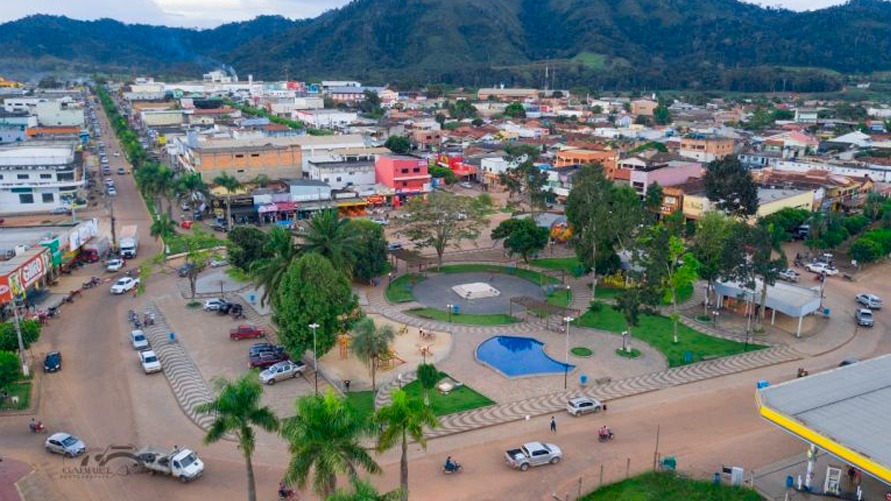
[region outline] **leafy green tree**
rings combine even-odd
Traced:
[[[521,103],[517,102],[513,102],[506,107],[504,111],[504,115],[513,118],[526,118],[526,112],[525,108]]]
[[[470,118],[476,118],[478,111],[475,106],[468,101],[463,99],[461,99],[454,102],[450,102],[446,105],[449,111],[449,115],[454,119],[459,121]]]
[[[419,444],[422,448],[426,448],[426,437],[424,433],[424,428],[436,428],[439,422],[432,409],[421,401],[408,395],[405,391],[400,389],[392,392],[392,400],[390,404],[377,410],[374,421],[384,427],[378,438],[377,449],[380,453],[390,449],[397,444],[401,444],[400,469],[401,494],[403,501],[408,501],[408,440],[410,439]]]
[[[487,222],[478,212],[474,211],[474,202],[470,197],[460,196],[441,191],[437,191],[428,195],[426,200],[419,197],[411,199],[406,206],[407,210],[407,218],[400,221],[398,233],[407,237],[419,248],[433,248],[437,254],[440,265],[447,246],[459,246],[461,241],[475,239],[482,227],[486,226]]]
[[[714,281],[726,275],[727,264],[726,260],[728,241],[735,225],[739,223],[719,211],[709,211],[704,214],[698,222],[691,249],[698,262],[700,263],[699,272],[700,277],[707,281],[707,296],[711,293]],[[712,299],[707,298],[703,311],[708,315],[708,305]]]
[[[672,121],[672,117],[670,112],[668,108],[663,105],[659,105],[654,108],[654,119],[657,125],[669,125]]]
[[[434,117],[434,120],[442,126],[445,122],[447,118],[445,114],[441,113],[436,113]]]
[[[731,155],[722,159],[711,162],[707,165],[704,180],[706,194],[709,200],[713,201],[719,209],[737,218],[742,219],[756,214],[759,206],[758,191],[750,172],[741,163],[735,155]]]
[[[175,234],[176,223],[166,214],[161,214],[155,219],[154,219],[150,228],[150,235],[157,241],[159,238],[165,240]]]
[[[657,216],[661,214],[664,195],[662,187],[657,181],[647,187],[644,201],[644,205],[647,211]]]
[[[354,278],[362,283],[367,283],[374,278],[382,275],[388,269],[387,252],[387,240],[382,226],[371,221],[363,219],[350,220],[350,229],[356,236],[356,242],[357,253],[355,257],[354,272]]]
[[[592,107],[592,111],[593,113],[598,115],[603,113],[603,107],[600,105],[595,105]]]
[[[885,202],[885,198],[879,193],[875,191],[871,191],[867,195],[866,201],[864,203],[864,214],[872,220],[874,221],[879,219],[882,215]]]
[[[366,317],[360,320],[353,326],[350,350],[356,355],[359,360],[368,365],[372,380],[372,391],[376,391],[376,371],[381,359],[388,354],[395,337],[395,333],[392,327],[388,325],[377,327],[371,318]]]
[[[659,288],[663,290],[663,299],[667,299],[672,306],[673,334],[673,342],[678,344],[678,325],[680,318],[678,307],[678,294],[679,290],[693,285],[698,278],[699,263],[691,252],[689,252],[681,236],[681,225],[660,224],[649,229],[640,240],[644,255],[643,259],[648,279],[659,281]]]
[[[19,380],[22,376],[20,359],[18,355],[11,351],[0,351],[0,389],[5,390],[13,383]]]
[[[431,165],[429,168],[430,175],[434,178],[443,179],[446,185],[450,185],[454,184],[458,182],[458,178],[456,174],[451,169],[447,167],[443,167],[436,165]]]
[[[348,277],[352,277],[356,256],[360,253],[358,237],[352,227],[349,219],[339,217],[335,209],[326,209],[315,215],[310,221],[308,231],[301,235],[300,251],[308,253],[316,253],[328,259],[333,266]]]
[[[200,174],[196,172],[182,173],[176,181],[177,191],[187,195],[185,196],[192,213],[196,210],[196,205],[202,198],[209,195],[209,186],[203,180]]]
[[[293,357],[298,357],[314,346],[314,337],[309,325],[314,323],[319,325],[316,334],[316,357],[327,352],[335,343],[337,334],[350,328],[350,317],[357,308],[357,300],[351,289],[349,281],[343,273],[336,270],[326,258],[316,253],[305,253],[290,265],[282,278],[277,294],[273,298],[273,321],[278,328],[280,341]]]
[[[255,263],[261,262],[264,259],[272,257],[271,253],[267,248],[268,235],[261,230],[253,226],[247,226],[242,225],[233,227],[227,236],[228,261],[234,266],[246,272],[250,271]]]
[[[211,252],[205,245],[205,235],[197,229],[193,234],[184,236],[186,250],[185,263],[188,267],[187,277],[190,285],[191,297],[194,298],[196,294],[196,289],[197,279],[199,275],[207,266],[211,258]]]
[[[520,255],[527,264],[530,256],[544,249],[549,239],[549,230],[536,224],[532,218],[512,218],[502,221],[492,232],[490,237],[494,240],[504,239],[503,246],[512,255]]]
[[[324,501],[398,501],[401,497],[401,490],[398,489],[384,493],[379,493],[375,487],[368,480],[364,480],[357,478],[351,478],[350,482],[353,488],[352,493],[339,487],[334,494],[328,497]]]
[[[281,227],[274,227],[268,234],[262,253],[267,257],[254,263],[251,269],[256,275],[255,285],[262,288],[261,304],[265,305],[269,299],[277,296],[283,278],[290,266],[300,254],[299,249],[295,244],[292,234],[287,230]]]
[[[411,149],[411,142],[409,138],[405,136],[389,136],[384,145],[384,146],[389,149],[396,154],[403,154],[408,153]]]
[[[18,342],[18,338],[15,329],[14,321],[0,323],[0,351],[16,351],[19,349]],[[20,323],[24,348],[27,350],[31,345],[39,340],[42,327],[38,320],[22,320]]]
[[[429,405],[429,390],[433,389],[438,381],[441,379],[441,375],[434,365],[430,363],[421,363],[417,369],[417,379],[424,389],[425,393],[424,401],[425,405]]]
[[[242,186],[242,184],[239,180],[225,172],[224,173],[214,178],[213,182],[226,190],[228,195],[226,199],[227,215],[227,226],[232,225],[231,208],[231,195],[239,190]]]
[[[547,206],[548,199],[551,195],[549,190],[545,190],[548,179],[546,173],[537,167],[535,163],[539,153],[536,147],[523,146],[506,148],[507,158],[512,166],[505,171],[499,174],[499,180],[505,186],[512,197],[521,196],[528,205],[533,216]]]
[[[849,248],[849,253],[852,259],[856,260],[860,263],[869,263],[877,261],[884,255],[882,247],[880,244],[869,238],[861,237],[854,241]]]
[[[282,435],[287,442],[291,458],[284,476],[285,482],[305,488],[312,473],[312,490],[322,498],[326,498],[335,492],[338,474],[348,475],[350,479],[357,478],[359,469],[375,474],[380,472],[380,468],[362,445],[362,440],[372,434],[371,422],[362,418],[352,406],[329,390],[325,395],[311,395],[299,397],[295,403],[296,416],[283,422]]]
[[[383,111],[381,107],[381,100],[379,96],[376,92],[366,89],[363,94],[363,99],[358,102],[358,110],[364,114],[377,119],[383,115]]]
[[[621,313],[626,323],[629,338],[633,336],[633,329],[638,326],[643,304],[643,300],[640,285],[633,285],[622,290],[616,298],[615,304],[613,305],[613,309]],[[624,335],[622,349],[627,352],[630,351],[627,343],[627,339]]]
[[[256,488],[252,461],[252,457],[256,447],[256,434],[254,428],[258,427],[267,432],[274,432],[279,430],[279,420],[270,408],[262,405],[261,399],[263,390],[254,373],[248,373],[231,382],[223,378],[214,381],[217,394],[215,400],[197,405],[196,410],[199,414],[210,414],[215,417],[204,439],[205,444],[217,443],[228,434],[234,435],[239,449],[245,460],[248,489],[248,501],[257,501]]]
[[[485,122],[480,118],[476,118],[472,120],[471,124],[475,127],[481,127]]]

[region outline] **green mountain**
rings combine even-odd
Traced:
[[[838,89],[845,82],[842,73],[866,73],[891,70],[891,2],[884,0],[851,0],[845,5],[804,13],[764,8],[732,0],[357,0],[341,8],[329,11],[315,19],[292,21],[279,17],[264,17],[207,30],[196,30],[124,24],[105,19],[91,22],[74,21],[63,17],[35,16],[0,25],[0,74],[34,68],[162,73],[193,76],[221,63],[234,66],[242,76],[251,73],[257,78],[352,78],[372,82],[395,82],[404,85],[443,82],[477,86],[497,84],[543,86],[546,67],[550,87],[602,89],[655,88],[815,91]]]

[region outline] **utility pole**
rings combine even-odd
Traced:
[[[110,213],[111,230],[112,240],[112,249],[116,251],[117,249],[117,242],[115,225],[116,221],[114,214],[114,208],[113,201],[109,201]]]
[[[29,368],[27,363],[21,328],[19,314],[19,299],[18,295],[13,295],[14,323],[20,355],[20,361],[22,365],[22,372],[24,377],[29,377]]]

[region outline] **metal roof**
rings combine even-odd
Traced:
[[[891,354],[787,382],[758,390],[758,395],[762,417],[887,483],[891,484]]]

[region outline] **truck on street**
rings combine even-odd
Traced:
[[[524,471],[528,470],[530,466],[538,466],[546,464],[558,464],[564,455],[561,450],[557,445],[538,442],[528,442],[519,448],[509,450],[505,452],[505,462],[512,468]]]
[[[204,463],[200,460],[195,452],[189,449],[175,447],[170,449],[148,446],[139,450],[136,455],[139,465],[149,470],[152,474],[159,473],[180,479],[184,483],[197,479],[204,471]]]
[[[137,225],[127,225],[122,227],[119,243],[121,255],[126,258],[135,258],[138,250],[138,240]]]
[[[84,245],[82,252],[84,261],[88,263],[93,263],[97,262],[105,256],[110,246],[108,239],[104,238],[95,238],[88,243]]]

